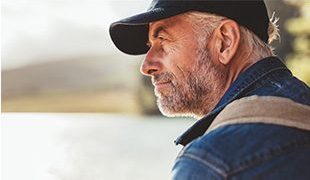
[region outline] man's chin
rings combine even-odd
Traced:
[[[192,113],[186,112],[185,113],[184,108],[182,112],[182,110],[175,109],[176,106],[172,106],[172,104],[169,104],[169,106],[165,105],[165,103],[164,103],[159,99],[158,98],[157,105],[159,109],[162,114],[163,115],[167,117],[195,117],[197,116]]]

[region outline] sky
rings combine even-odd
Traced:
[[[10,69],[32,64],[55,60],[70,59],[83,56],[101,56],[105,54],[119,53],[110,40],[108,32],[109,25],[116,20],[145,11],[151,0],[1,0],[1,61],[2,69]]]

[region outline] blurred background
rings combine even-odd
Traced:
[[[108,29],[110,23],[119,19],[145,10],[150,1],[140,0],[117,1],[81,0],[76,1],[66,0],[2,0],[2,52],[1,56],[2,60],[2,112],[101,112],[154,114],[158,113],[149,80],[142,77],[139,72],[139,66],[143,58],[142,56],[134,56],[124,55],[115,48],[109,38]],[[294,74],[310,84],[310,63],[309,58],[310,46],[309,1],[293,0],[287,1],[273,0],[267,2],[270,10],[270,16],[274,11],[280,20],[281,39],[273,44],[276,52],[287,64]]]
[[[156,105],[150,80],[139,73],[139,66],[144,56],[131,56],[123,54],[116,49],[109,38],[108,29],[111,22],[146,10],[151,0],[86,0],[1,0],[1,82],[2,164],[2,179],[16,179],[21,176],[25,179],[111,179],[167,179],[173,160],[180,148],[173,145],[173,140],[192,124],[194,120],[176,118],[168,119],[161,117]],[[279,24],[281,39],[272,44],[277,55],[281,57],[294,74],[310,85],[310,0],[267,0],[270,16],[274,11],[276,17],[280,17]]]

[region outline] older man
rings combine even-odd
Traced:
[[[147,53],[141,67],[141,71],[145,76],[150,76],[155,87],[155,93],[158,99],[158,105],[162,113],[167,116],[190,116],[200,119],[188,130],[176,140],[176,144],[181,144],[185,146],[180,153],[173,168],[172,175],[173,179],[183,180],[210,179],[310,179],[310,173],[308,166],[310,159],[310,126],[309,122],[310,110],[310,91],[308,86],[293,76],[280,59],[275,56],[269,43],[278,37],[278,31],[276,25],[270,20],[263,0],[249,1],[226,1],[204,0],[196,1],[184,0],[180,1],[162,0],[154,0],[147,12],[113,23],[110,28],[110,34],[113,41],[120,50],[128,54],[136,55]]]

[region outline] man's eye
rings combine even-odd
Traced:
[[[158,36],[158,39],[162,41],[166,39],[165,38],[161,36]]]
[[[158,40],[159,40],[160,43],[162,43],[167,40],[165,37],[161,36],[156,36],[158,37],[153,37]],[[150,48],[152,47],[152,45],[150,41],[149,41],[145,44]]]

